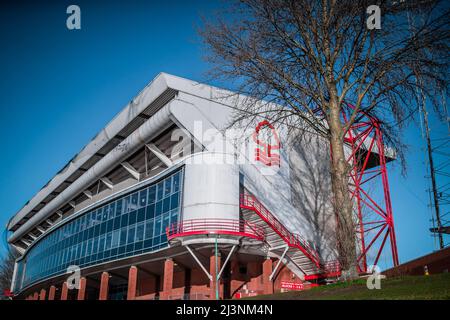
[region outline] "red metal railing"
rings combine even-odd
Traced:
[[[339,277],[341,274],[341,267],[339,261],[335,260],[331,261],[329,261],[325,263],[321,264],[320,273],[309,275],[305,275],[305,280],[309,281],[314,280],[326,278],[332,278]]]
[[[264,241],[265,237],[264,229],[245,220],[221,219],[193,219],[189,220],[186,220],[170,225],[166,230],[168,240],[181,237],[194,235],[217,234],[240,236],[251,238],[261,241]]]
[[[329,261],[323,264],[323,265],[322,269],[327,273],[336,273],[336,274],[341,272],[341,267],[339,261],[335,260],[331,261]]]
[[[253,195],[247,194],[241,194],[240,207],[245,209],[252,210],[258,214],[262,218],[289,246],[298,248],[300,250],[320,269],[320,257],[316,250],[310,246],[310,245],[303,237],[298,234],[292,233],[288,230],[272,215],[270,211],[263,206]]]

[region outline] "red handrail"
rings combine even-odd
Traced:
[[[186,220],[170,225],[166,230],[167,238],[170,240],[176,238],[193,235],[218,234],[241,236],[252,238],[261,241],[265,239],[264,229],[256,225],[245,220],[223,219],[189,219],[191,220]]]
[[[334,261],[329,261],[323,264],[323,268],[324,272],[329,273],[339,273],[341,272],[341,268],[340,264],[338,260],[332,260]]]
[[[256,199],[253,195],[247,194],[241,194],[240,206],[243,208],[255,211],[258,215],[270,225],[285,241],[288,245],[292,247],[296,247],[302,251],[319,269],[321,265],[319,255],[301,235],[292,233],[285,227],[281,224],[277,218]]]
[[[309,275],[305,275],[305,280],[309,281],[314,280],[326,278],[332,278],[339,277],[341,274],[341,269],[339,261],[335,260],[331,261],[329,261],[321,265],[320,273]]]

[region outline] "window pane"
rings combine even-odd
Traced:
[[[170,197],[168,197],[164,199],[163,202],[163,208],[162,210],[164,213],[169,211],[170,209]]]
[[[139,201],[140,205],[140,207],[145,207],[147,204],[147,189],[143,189],[145,190],[140,191]]]
[[[86,217],[85,215],[81,217],[80,220],[80,231],[81,231],[85,230],[85,226],[86,228],[85,223]]]
[[[87,242],[83,242],[82,245],[82,257],[85,257],[86,256],[86,252]]]
[[[106,237],[107,236],[103,235],[101,237],[100,235],[99,242],[98,252],[100,253],[104,251],[105,245],[105,241]]]
[[[126,243],[127,231],[127,227],[125,227],[121,229],[120,240],[120,246],[125,245]]]
[[[93,244],[93,248],[92,252],[93,254],[97,253],[98,245],[98,240],[100,239],[96,238],[95,237]]]
[[[128,224],[131,225],[136,223],[137,219],[137,211],[133,211],[129,213],[129,217]]]
[[[146,222],[145,233],[145,239],[149,239],[153,237],[153,220],[151,221]]]
[[[173,209],[178,207],[179,205],[179,193],[177,193],[173,194],[170,198],[171,198],[171,202],[170,209]]]
[[[157,184],[157,199],[155,200],[161,200],[163,196],[163,191],[164,185],[163,187],[163,182],[161,182]]]
[[[179,191],[180,177],[180,173],[176,173],[173,177],[173,192],[175,192]]]
[[[111,248],[112,240],[112,233],[108,233],[106,237],[105,248],[105,250],[109,250]]]
[[[116,201],[116,216],[118,216],[122,214],[122,208],[123,210],[122,203],[123,202],[122,199],[118,199],[120,200]]]
[[[166,213],[163,218],[162,231],[161,233],[164,234],[166,234],[166,230],[169,225],[170,219],[170,214],[168,213]]]
[[[99,209],[97,212],[96,225],[97,225],[102,221],[103,209],[104,208]]]
[[[140,208],[137,213],[137,222],[141,222],[145,220],[145,208]]]
[[[134,225],[130,227],[129,226],[128,235],[128,239],[127,243],[130,244],[130,243],[134,243],[135,239],[135,226]]]
[[[161,219],[162,221],[161,217],[159,217],[155,219],[155,225],[154,232],[154,236],[159,236],[161,232]]]
[[[137,192],[131,195],[131,205],[130,210],[136,210],[138,207],[138,194]]]
[[[86,254],[88,256],[92,254],[93,242],[92,238],[91,240],[90,238],[87,243],[87,247]]]
[[[151,186],[149,189],[148,199],[148,203],[150,204],[155,202],[156,194],[156,186]]]
[[[112,219],[115,215],[115,202],[114,202],[110,204],[109,207],[109,215],[108,219]]]
[[[168,196],[171,192],[171,178],[167,178],[164,182],[164,197]]]
[[[155,206],[155,216],[160,216],[162,212],[162,201],[158,201]]]
[[[178,212],[179,211],[176,210],[172,211],[171,215],[170,224],[173,225],[171,224],[176,224],[178,220]]]
[[[108,205],[104,207],[103,210],[102,221],[107,221],[109,216],[109,205]]]
[[[156,205],[152,204],[148,206],[147,205],[146,212],[146,219],[148,220],[153,218],[154,216],[155,206]]]
[[[144,226],[146,226],[142,223],[138,224],[138,225],[136,229],[136,238],[135,236],[136,241],[142,241],[144,236]]]
[[[124,214],[120,217],[121,221],[121,227],[124,227],[128,225],[128,220],[129,214]]]
[[[91,213],[88,213],[87,217],[86,221],[87,219],[87,228],[90,228],[92,226],[92,222]]]
[[[130,209],[130,196],[127,196],[124,200],[124,212],[128,212]]]
[[[120,230],[115,230],[112,234],[112,248],[116,248],[118,246],[119,242],[119,240]]]

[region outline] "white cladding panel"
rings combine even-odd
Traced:
[[[192,163],[185,164],[185,170],[182,215],[183,220],[198,219],[239,219],[239,172],[237,166],[230,164],[207,164],[208,160],[212,160],[213,155],[206,153],[196,155],[192,157]],[[200,164],[196,164],[196,157],[202,157]]]

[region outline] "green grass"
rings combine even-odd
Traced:
[[[330,285],[317,287],[304,291],[294,291],[269,295],[264,295],[248,299],[257,299],[304,300],[369,300],[386,299],[393,300],[397,299],[406,300],[411,300],[418,299],[422,300],[439,299],[450,299],[450,273],[425,276],[408,276],[396,278],[381,279],[381,289],[377,289],[369,290],[366,285],[366,279],[360,279],[350,282],[342,282]]]

